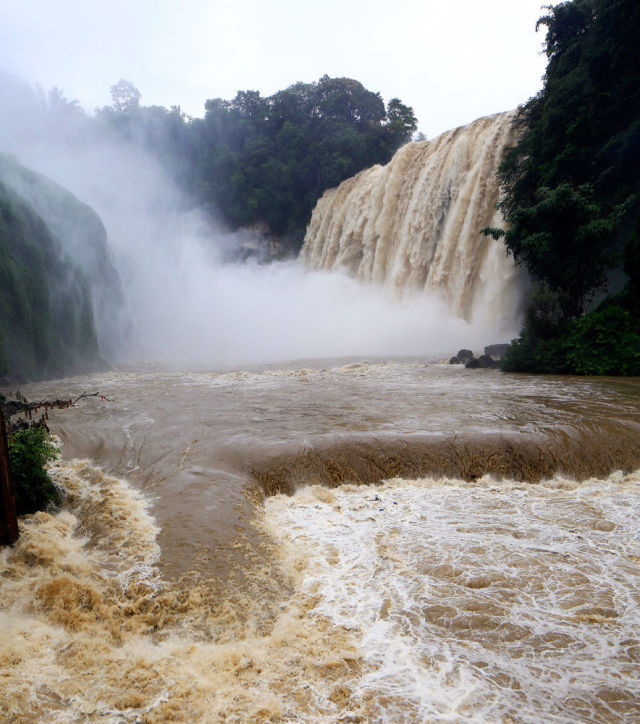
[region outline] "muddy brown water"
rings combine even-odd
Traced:
[[[387,478],[444,475],[471,480],[486,473],[533,482],[560,472],[581,478],[640,467],[640,382],[636,379],[603,379],[507,375],[419,361],[345,364],[330,360],[314,367],[301,365],[217,373],[118,373],[31,386],[22,391],[31,398],[53,396],[76,397],[84,391],[99,391],[111,400],[81,399],[76,408],[53,412],[50,422],[64,444],[65,457],[88,457],[110,474],[126,478],[153,500],[152,510],[161,528],[160,541],[166,572],[179,573],[192,565],[200,550],[227,546],[250,514],[243,492],[256,481],[267,494],[292,491],[304,484],[375,483]]]
[[[55,473],[68,491],[68,506],[58,515],[38,514],[24,523],[20,546],[2,554],[5,643],[0,664],[8,683],[0,712],[17,720],[73,721],[100,716],[106,721],[368,721],[534,721],[541,712],[551,721],[626,721],[640,711],[636,630],[640,550],[634,518],[640,510],[640,380],[507,375],[414,359],[386,361],[326,360],[221,372],[119,371],[24,386],[22,392],[34,400],[98,391],[109,399],[85,398],[73,408],[50,413],[51,426],[63,443],[64,460]],[[542,687],[538,666],[558,669]],[[88,664],[84,650],[96,646],[96,663]],[[610,671],[601,662],[608,645],[612,650]],[[21,694],[21,677],[30,682],[31,694]]]

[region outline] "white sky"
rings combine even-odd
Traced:
[[[298,81],[310,82],[324,75],[353,77],[386,99],[396,96],[415,109],[420,129],[429,137],[478,117],[516,107],[540,90],[546,59],[540,54],[545,30],[535,33],[535,23],[550,0],[327,0],[312,3],[297,0],[57,0],[0,0],[0,68],[48,89],[55,85],[88,110],[111,103],[109,88],[121,78],[131,80],[142,93],[142,104],[179,105],[190,115],[202,116],[206,98],[232,98],[239,89],[256,89],[267,96]]]

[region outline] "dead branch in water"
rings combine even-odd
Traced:
[[[74,400],[72,404],[74,405],[81,399],[87,397],[100,397],[102,402],[103,400],[111,401],[111,399],[104,395],[98,392],[92,393],[83,392],[79,397]]]
[[[75,399],[70,398],[66,399],[44,400],[29,402],[25,396],[18,391],[15,392],[16,399],[0,401],[0,407],[8,422],[15,414],[24,413],[25,419],[17,421],[19,426],[32,426],[45,425],[48,418],[48,411],[55,409],[63,409],[75,406],[81,399],[92,397],[100,398],[101,401],[113,401],[109,397],[99,392],[92,393],[84,392]]]

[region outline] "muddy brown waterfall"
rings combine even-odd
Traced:
[[[506,149],[515,139],[514,112],[509,112],[479,119],[471,124],[445,133],[433,140],[409,143],[399,150],[388,165],[371,167],[325,193],[316,206],[308,228],[301,258],[312,269],[343,269],[363,281],[387,285],[399,290],[424,291],[441,297],[453,314],[469,321],[501,318],[510,322],[519,310],[523,278],[506,254],[505,246],[480,234],[484,226],[501,226],[502,220],[495,207],[499,194],[496,172]]]

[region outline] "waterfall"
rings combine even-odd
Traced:
[[[387,165],[369,168],[324,193],[314,209],[300,257],[312,269],[341,269],[361,280],[393,287],[400,292],[423,291],[440,296],[454,315],[470,321],[501,320],[506,327],[512,327],[521,305],[524,276],[507,255],[505,245],[481,234],[482,227],[503,225],[501,214],[496,209],[499,193],[496,172],[506,149],[515,142],[514,111],[478,119],[469,125],[448,131],[431,141],[413,142],[402,147]]]

